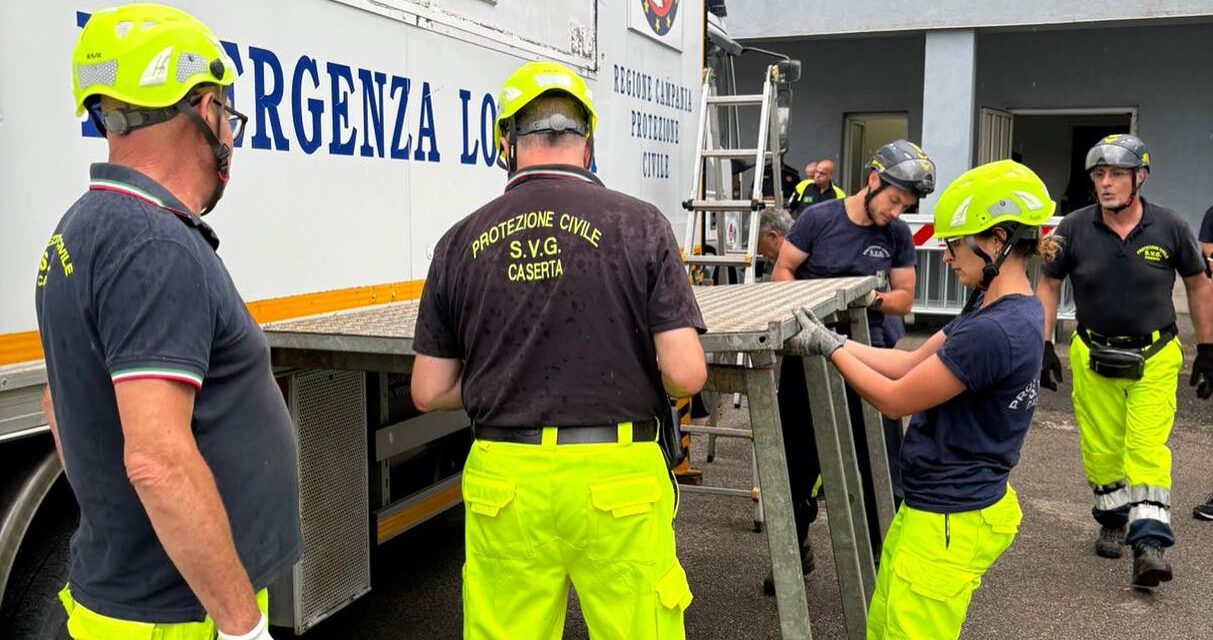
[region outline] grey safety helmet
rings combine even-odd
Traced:
[[[892,185],[923,198],[933,192],[935,187],[936,167],[932,160],[916,145],[903,139],[885,145],[878,149],[867,166],[877,173],[883,183]]]
[[[1085,170],[1089,172],[1101,165],[1122,168],[1143,168],[1148,172],[1150,168],[1150,160],[1148,151],[1144,142],[1136,136],[1129,134],[1113,134],[1104,138],[1088,151],[1085,162]]]

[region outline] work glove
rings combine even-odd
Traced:
[[[1055,347],[1053,341],[1045,341],[1042,368],[1040,379],[1040,386],[1054,391],[1058,391],[1058,385],[1063,380],[1061,363],[1056,353]]]
[[[786,342],[785,351],[795,355],[816,355],[828,357],[844,345],[846,338],[828,328],[810,311],[804,308],[794,309],[794,314],[800,325],[800,332]]]
[[[274,640],[269,632],[268,623],[264,613],[257,625],[252,629],[244,634],[238,635],[227,634],[221,631],[216,632],[218,640]]]
[[[1202,343],[1197,345],[1197,354],[1190,379],[1190,386],[1197,386],[1197,394],[1200,399],[1208,399],[1213,393],[1213,343]]]

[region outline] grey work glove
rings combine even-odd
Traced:
[[[795,355],[816,355],[828,357],[844,345],[846,338],[828,328],[810,311],[804,308],[794,309],[794,314],[800,325],[800,332],[786,342],[785,351]]]

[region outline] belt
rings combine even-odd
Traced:
[[[1177,336],[1178,332],[1176,325],[1173,323],[1149,334],[1118,336],[1109,336],[1091,331],[1080,324],[1077,328],[1078,335],[1089,345],[1093,343],[1100,346],[1121,349],[1146,349],[1157,344],[1157,350],[1164,346]]]
[[[473,424],[473,437],[478,440],[524,444],[542,444],[543,430],[549,428],[556,430],[556,445],[581,444],[614,443],[618,441],[619,425],[615,424],[560,427],[500,427],[482,424]],[[658,421],[654,419],[632,422],[632,442],[657,441]]]

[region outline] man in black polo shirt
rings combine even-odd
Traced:
[[[1205,261],[1206,275],[1213,279],[1213,239],[1213,207],[1210,207],[1203,216],[1198,236],[1201,252]],[[1199,520],[1213,521],[1213,492],[1206,497],[1204,502],[1193,508],[1193,517]]]
[[[1036,291],[1046,310],[1046,348],[1040,385],[1056,390],[1062,369],[1051,340],[1062,280],[1069,276],[1074,292],[1078,327],[1070,346],[1074,411],[1080,433],[1083,465],[1094,494],[1093,517],[1102,527],[1093,547],[1100,557],[1120,558],[1123,543],[1134,547],[1133,585],[1150,588],[1172,578],[1172,569],[1161,551],[1175,542],[1170,523],[1171,456],[1167,443],[1175,412],[1177,380],[1184,356],[1176,334],[1172,289],[1176,272],[1183,278],[1199,345],[1191,381],[1203,399],[1213,391],[1213,295],[1199,249],[1188,225],[1174,212],[1144,200],[1139,191],[1149,174],[1150,158],[1143,141],[1131,135],[1111,135],[1089,150],[1085,163],[1094,185],[1097,203],[1067,215],[1055,233],[1063,245],[1056,259],[1046,265]]]
[[[414,343],[413,400],[420,410],[467,408],[476,438],[462,473],[467,532],[463,595],[465,638],[553,638],[562,634],[569,582],[575,587],[592,637],[610,639],[680,638],[691,593],[675,552],[672,522],[677,496],[657,439],[656,418],[670,415],[667,395],[685,397],[700,391],[707,374],[698,334],[704,327],[669,223],[655,207],[608,189],[589,171],[596,115],[583,79],[561,65],[548,62],[524,64],[505,82],[498,107],[499,152],[511,175],[505,193],[455,225],[438,242],[422,296]]]
[[[82,32],[74,57],[75,97],[79,114],[89,112],[106,135],[112,163],[93,164],[89,189],[62,217],[45,250],[36,284],[36,303],[49,383],[44,403],[68,478],[80,507],[80,526],[72,540],[69,585],[59,594],[69,615],[68,631],[75,638],[168,638],[192,640],[268,638],[266,587],[301,556],[296,437],[285,404],[271,371],[267,344],[216,253],[218,238],[197,215],[215,207],[228,176],[228,160],[242,117],[225,106],[224,95],[236,77],[213,32],[186,13],[161,5],[137,4],[94,13]]]

